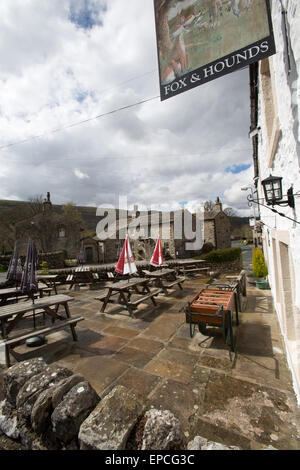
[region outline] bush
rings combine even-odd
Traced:
[[[77,259],[65,259],[64,262],[67,267],[76,267],[78,263]]]
[[[227,262],[231,262],[241,258],[241,254],[242,252],[240,247],[233,247],[235,248],[222,249],[214,250],[204,255],[194,258],[195,259],[202,259],[211,262],[218,263]]]
[[[7,268],[5,266],[1,265],[0,266],[0,272],[6,272],[7,270]]]
[[[204,243],[201,251],[203,253],[201,254],[206,254],[212,251],[213,251],[214,247],[214,245],[212,243],[208,242],[206,243]]]
[[[50,273],[48,263],[45,261],[43,261],[40,265],[40,271],[39,269],[38,274],[48,275]]]
[[[265,259],[263,254],[259,247],[253,250],[252,262],[253,272],[256,278],[257,277],[263,277],[267,276],[268,272],[265,262]]]

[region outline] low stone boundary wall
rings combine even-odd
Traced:
[[[3,391],[4,399],[0,404],[0,430],[9,438],[20,442],[23,448],[29,450],[173,450],[188,449],[207,450],[216,448],[214,444],[199,436],[190,443],[186,443],[180,422],[170,411],[154,409],[149,402],[122,386],[117,386],[101,399],[87,380],[80,374],[74,374],[66,368],[47,364],[40,357],[18,363],[3,373]],[[239,448],[217,444],[217,449],[228,450]]]
[[[233,273],[237,273],[241,271],[242,267],[242,259],[238,259],[232,262],[216,263],[206,262],[206,261],[201,264],[201,267],[208,267],[212,269],[210,270],[216,272]],[[107,279],[107,272],[115,272],[116,263],[112,264],[96,265],[89,266],[90,271],[98,273],[100,279]],[[68,274],[75,272],[75,267],[65,268],[63,269],[51,269],[51,274],[57,274],[61,280],[65,279]],[[144,269],[151,271],[157,269],[148,262],[144,262],[138,261],[136,262],[138,273],[142,278]],[[176,268],[181,266],[179,260],[170,260],[163,263],[169,268]]]
[[[65,266],[64,260],[66,259],[66,253],[63,251],[57,251],[59,252],[39,253],[39,259],[38,257],[39,264],[44,261],[46,261],[48,265],[49,268],[57,269],[64,268]],[[11,257],[11,255],[0,255],[0,265],[2,265],[6,267],[8,267]],[[20,256],[21,261],[22,265],[24,265],[26,256]]]

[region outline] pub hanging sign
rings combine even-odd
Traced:
[[[154,0],[159,68],[161,100],[164,100],[202,84],[245,67],[252,63],[263,59],[275,53],[275,47],[272,26],[269,0]]]

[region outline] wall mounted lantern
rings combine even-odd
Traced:
[[[267,205],[282,205],[289,206],[294,208],[295,206],[293,191],[292,185],[289,189],[287,193],[287,200],[282,200],[282,177],[278,177],[270,175],[269,177],[261,181],[263,187],[266,201]]]

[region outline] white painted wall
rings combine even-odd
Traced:
[[[272,82],[274,96],[276,100],[275,106],[281,134],[271,167],[269,167],[269,150],[265,118],[265,112],[260,81],[259,96],[259,121],[257,126],[261,127],[258,152],[260,181],[271,175],[283,177],[283,192],[286,196],[289,187],[293,185],[294,193],[300,193],[300,47],[300,0],[281,0],[284,6],[288,5],[288,19],[292,53],[294,57],[291,57],[292,73],[287,74],[287,61],[281,4],[279,0],[271,0],[271,6],[273,26],[277,52],[270,60],[270,68],[273,73]],[[268,208],[260,207],[261,219],[266,224],[263,229],[264,247],[267,251],[266,256],[269,266],[269,279],[282,333],[284,337],[289,362],[293,376],[295,389],[300,406],[300,225],[273,213]],[[295,197],[296,206],[295,213],[288,207],[275,206],[275,209],[300,222],[300,197]],[[280,255],[280,251],[285,252],[285,245],[289,246],[289,260],[285,262]],[[290,266],[290,279],[283,278],[288,261]],[[259,197],[265,197],[259,183]],[[288,299],[292,299],[292,305],[287,305]]]

